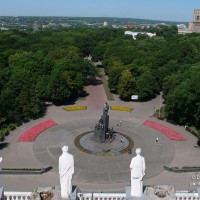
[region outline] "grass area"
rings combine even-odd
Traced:
[[[198,130],[193,126],[189,126],[189,129],[198,135]]]
[[[71,106],[63,108],[65,111],[72,111],[85,110],[87,109],[87,106]]]
[[[114,99],[114,95],[110,92],[110,90],[108,86],[108,82],[106,78],[106,74],[105,76],[103,69],[101,69],[101,73],[100,78],[103,83],[103,85],[107,98],[108,101],[112,101],[116,100]]]
[[[109,152],[110,153],[105,153],[101,152],[103,153],[97,153],[94,155],[99,156],[114,156],[116,154]]]
[[[167,115],[165,110],[165,106],[160,107],[162,108],[154,108],[154,114],[153,115],[154,117],[162,119],[167,118]]]

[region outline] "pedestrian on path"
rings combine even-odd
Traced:
[[[158,141],[158,136],[156,139],[156,144]]]

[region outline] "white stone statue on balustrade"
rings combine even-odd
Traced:
[[[64,199],[69,199],[69,196],[72,192],[72,185],[71,180],[72,182],[72,176],[74,172],[74,159],[73,155],[69,154],[68,151],[68,147],[66,146],[65,145],[62,149],[63,153],[62,154],[59,158],[59,173],[60,177],[61,191],[61,198]]]
[[[139,154],[141,154],[141,150],[142,149],[138,148],[136,150],[136,156],[132,158],[130,166],[131,172],[131,196],[136,197],[141,197],[143,193],[143,180],[142,182],[143,177],[145,174],[145,159]]]

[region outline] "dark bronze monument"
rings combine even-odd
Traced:
[[[114,130],[114,127],[110,128],[109,127],[109,123],[112,125],[121,126],[122,122],[120,121],[116,124],[116,122],[110,121],[109,120],[109,114],[108,116],[109,106],[107,102],[106,102],[103,107],[103,113],[100,118],[98,122],[95,126],[95,129],[91,129],[91,131],[86,132],[79,135],[75,138],[74,142],[77,148],[83,152],[99,156],[103,156],[105,155],[110,156],[121,155],[119,154],[128,152],[131,153],[131,149],[133,148],[133,143],[132,139],[124,134],[120,133],[116,130]]]
[[[108,116],[109,106],[107,102],[104,105],[103,110],[103,114],[100,119],[98,123],[96,124],[94,132],[94,137],[95,141],[96,141],[101,143],[106,141],[107,139],[112,140],[113,138],[113,134],[114,130],[113,129],[109,129],[109,114]]]

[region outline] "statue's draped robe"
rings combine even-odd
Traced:
[[[130,163],[131,175],[131,196],[136,197],[141,197],[143,192],[143,183],[142,179],[145,174],[145,161],[143,156],[137,155],[136,157],[132,158],[131,165]]]
[[[61,191],[61,195],[62,199],[67,199],[72,192],[72,183],[71,185],[72,176],[74,172],[74,159],[72,155],[67,152],[64,152],[59,158],[59,173],[60,177]]]

